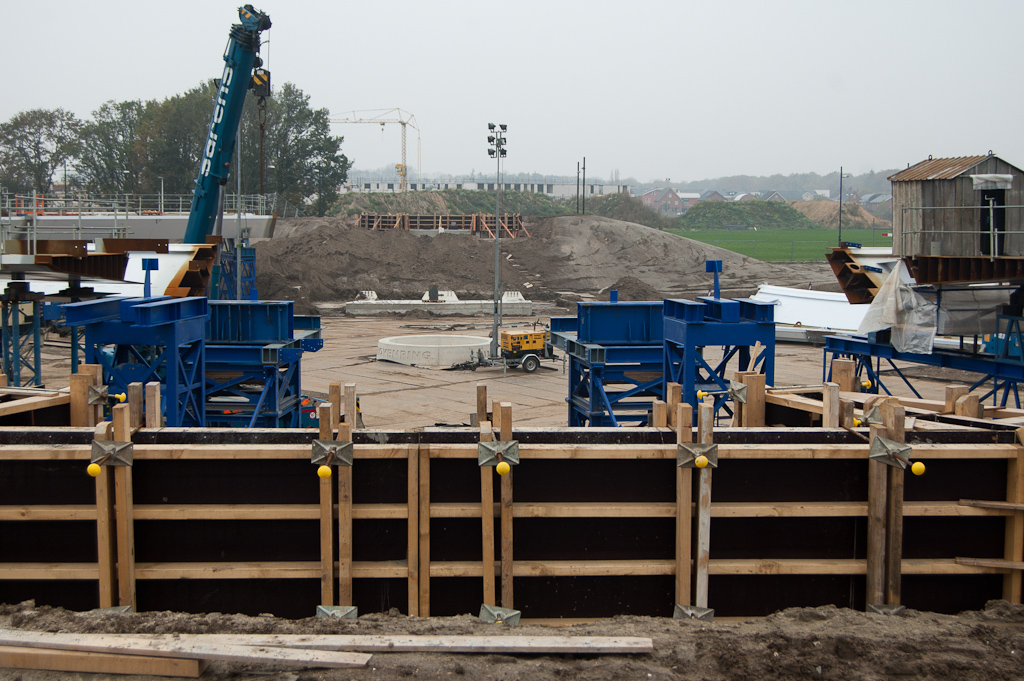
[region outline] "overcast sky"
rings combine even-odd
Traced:
[[[494,172],[487,154],[487,122],[508,124],[506,171],[572,175],[584,155],[590,176],[684,181],[738,174],[861,172],[901,167],[928,157],[997,153],[1011,163],[1024,164],[1024,141],[1017,118],[1022,110],[1019,35],[1024,23],[1022,0],[723,1],[598,0],[424,1],[261,0],[254,4],[274,21],[263,54],[276,85],[289,80],[338,117],[350,111],[399,107],[415,115],[421,132],[423,174]],[[35,2],[0,0],[6,74],[0,121],[24,109],[64,107],[85,118],[105,100],[164,99],[219,75],[229,26],[238,21],[236,0],[108,0]],[[399,126],[337,125],[334,132],[345,136],[343,150],[359,168],[377,168],[400,160]],[[416,135],[410,129],[408,165],[416,168]]]

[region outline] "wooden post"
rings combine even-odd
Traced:
[[[671,382],[666,384],[666,400],[668,411],[669,426],[675,428],[677,424],[676,420],[677,414],[677,406],[682,402],[682,387],[680,383]]]
[[[904,481],[905,471],[899,467],[887,466],[886,523],[886,605],[899,605],[901,600]],[[901,443],[905,442],[905,408],[895,399],[887,399],[881,409],[887,436],[890,440]]]
[[[745,427],[763,427],[765,423],[765,400],[766,378],[764,374],[756,373],[750,373],[743,376],[742,381],[747,387],[747,401],[742,410],[743,421],[739,424]]]
[[[500,432],[501,426],[501,403],[497,400],[493,400],[492,405],[492,412],[491,416],[492,428]]]
[[[359,427],[358,421],[356,384],[349,383],[344,385],[345,422],[351,425],[351,430],[357,430]]]
[[[868,516],[866,558],[867,565],[866,580],[866,605],[883,605],[885,596],[885,564],[886,526],[887,465],[868,458]],[[885,435],[885,428],[880,425],[870,425],[870,439]]]
[[[697,546],[695,587],[696,585],[695,606],[703,608],[708,608],[710,544],[710,512],[712,488],[712,470],[710,466],[700,470],[699,479],[697,515]],[[701,401],[698,413],[698,443],[709,444],[713,441],[712,427],[714,411],[713,403],[709,401]]]
[[[838,428],[840,424],[840,402],[839,398],[840,390],[838,383],[828,382],[824,384],[822,393],[823,401],[823,411],[822,428],[833,429]]]
[[[161,384],[158,382],[150,382],[145,385],[145,422],[146,428],[161,428],[163,423],[162,417]]]
[[[683,605],[691,605],[692,571],[692,469],[676,467],[676,603]],[[692,406],[688,403],[676,403],[676,434],[678,443],[688,443],[692,441]]]
[[[855,389],[855,368],[856,364],[854,360],[842,358],[836,358],[832,360],[831,370],[832,368],[831,381],[839,385],[840,392],[853,392]]]
[[[134,430],[142,426],[143,421],[144,401],[144,385],[140,382],[132,382],[127,386],[126,395],[126,401],[129,406],[130,422],[130,428]]]
[[[8,382],[7,375],[4,373],[0,373],[0,387],[8,387]]]
[[[1024,511],[1016,511],[1006,519],[1004,559],[1016,562],[1024,562]],[[1007,502],[1024,505],[1024,447],[1018,444],[1017,458],[1007,460]],[[1003,598],[1011,603],[1022,604],[1022,571],[1012,570],[1003,577]],[[1017,429],[1018,439],[1024,436],[1024,429]]]
[[[319,478],[320,522],[321,582],[321,605],[335,605],[334,500],[333,490],[334,486],[332,480],[328,478]],[[333,440],[332,408],[332,404],[320,404],[317,409],[319,425],[319,440]]]
[[[418,475],[419,458],[418,449],[410,447],[407,460],[407,517],[408,611],[409,616],[419,616],[419,532],[419,480]]]
[[[338,572],[339,584],[338,593],[339,605],[353,605],[352,577],[353,529],[352,492],[353,466],[338,466],[337,470],[338,484],[337,492],[338,502]],[[341,442],[352,442],[353,423],[347,421],[337,426],[338,433],[337,440]],[[348,405],[348,385],[346,385],[346,409]]]
[[[104,608],[113,607],[116,603],[116,585],[117,581],[116,564],[116,526],[114,492],[114,476],[112,467],[103,465],[96,479],[97,535],[99,586],[99,607]],[[111,422],[101,422],[95,429],[94,439],[101,441],[111,440]],[[84,375],[91,383],[92,375]]]
[[[855,419],[855,404],[852,400],[840,399],[839,420],[840,427],[849,428],[853,428]]]
[[[491,605],[497,605],[496,594],[495,563],[494,506],[494,488],[493,483],[494,469],[490,466],[480,466],[481,486],[482,547],[483,587],[483,603]],[[485,420],[480,423],[480,442],[489,442],[493,440],[493,430],[489,421]]]
[[[513,482],[514,466],[508,473],[501,477],[501,575],[502,607],[512,609],[513,605]],[[506,441],[512,440],[512,404],[504,401],[495,413],[500,412],[500,441]]]
[[[954,414],[957,400],[961,397],[968,395],[970,388],[966,385],[947,385],[945,388],[945,407],[943,413],[950,414]]]
[[[94,386],[99,386],[103,385],[103,374],[102,367],[97,364],[80,364],[78,373],[92,376]],[[103,405],[89,405],[93,414],[92,423],[97,424],[103,421]]]
[[[340,382],[334,382],[329,385],[328,399],[332,407],[331,423],[340,423],[341,419],[341,414],[343,402],[342,395],[342,387]]]
[[[983,407],[980,402],[979,396],[969,394],[958,397],[955,402],[953,411],[955,415],[973,418],[979,418],[983,417]]]
[[[88,388],[93,385],[93,375],[80,373],[70,375],[70,425],[80,427],[91,427],[96,425],[95,416],[95,408],[88,404]]]
[[[133,470],[131,466],[114,466],[117,551],[117,565],[119,605],[129,605],[136,610],[135,557],[133,508]],[[112,436],[114,441],[126,442],[131,441],[130,404],[117,404],[112,411]]]
[[[419,605],[419,617],[430,617],[430,525],[431,521],[430,508],[430,445],[421,443],[418,448],[418,457],[419,461],[418,472],[419,493],[418,497],[419,505],[418,523],[419,527],[419,587],[418,591]]]
[[[661,400],[654,400],[652,407],[652,415],[651,426],[659,428],[664,428],[668,426],[668,414],[667,403]]]
[[[477,425],[483,424],[485,421],[489,421],[487,414],[487,386],[481,382],[476,385],[476,409]]]

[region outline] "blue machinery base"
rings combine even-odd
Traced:
[[[114,298],[64,305],[67,325],[85,327],[86,362],[102,365],[104,382],[116,392],[125,391],[129,383],[159,381],[166,425],[174,427],[230,426],[255,427],[298,427],[300,419],[301,353],[321,349],[319,317],[294,317],[292,301],[209,301],[205,298],[156,298]]]
[[[730,414],[727,372],[730,362],[735,359],[739,370],[755,370],[765,373],[768,384],[774,381],[775,334],[772,305],[746,299],[736,300],[708,297],[694,301],[669,299],[662,302],[577,303],[577,317],[551,318],[551,342],[569,355],[568,426],[591,426],[646,425],[655,399],[664,399],[666,381],[682,384],[682,400],[696,407],[698,390],[715,392],[715,408]],[[722,347],[722,359],[713,367],[704,358],[704,348],[711,346]],[[764,349],[752,357],[751,350],[759,345]]]
[[[1015,407],[1021,407],[1018,384],[1024,381],[1024,362],[1019,349],[1024,346],[1023,318],[999,315],[994,353],[978,353],[936,350],[929,354],[899,352],[890,344],[872,334],[866,337],[830,336],[825,337],[823,376],[826,381],[831,377],[831,360],[838,358],[850,358],[856,362],[855,375],[870,382],[868,392],[891,394],[881,377],[883,361],[920,399],[920,394],[905,374],[895,365],[896,361],[961,370],[980,374],[981,378],[969,387],[972,391],[991,379],[993,387],[981,396],[982,402],[992,397],[993,403],[1006,407],[1012,393]]]

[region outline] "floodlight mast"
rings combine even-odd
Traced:
[[[501,159],[506,156],[506,139],[504,135],[508,127],[504,124],[488,123],[488,130],[492,133],[487,139],[489,145],[488,152],[489,156],[496,159],[496,185],[495,236],[494,265],[494,310],[491,345],[491,357],[497,359],[500,355],[499,329],[501,321],[501,293],[500,270],[500,233],[501,229],[500,210],[501,170]]]

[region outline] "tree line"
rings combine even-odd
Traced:
[[[62,182],[66,171],[68,189],[100,194],[157,194],[162,189],[167,194],[189,194],[193,191],[217,90],[216,82],[211,80],[188,91],[160,101],[107,101],[83,121],[62,108],[22,111],[0,125],[0,184],[10,192],[50,194],[55,182]],[[296,205],[309,204],[310,211],[323,216],[338,198],[338,188],[346,179],[351,163],[341,151],[343,137],[330,134],[330,114],[326,108],[312,109],[308,95],[292,83],[284,83],[266,103],[265,112],[260,111],[255,97],[246,98],[240,129],[242,194],[260,193],[260,115],[265,113],[265,125],[266,193],[277,193]],[[237,186],[234,166],[228,192]]]

